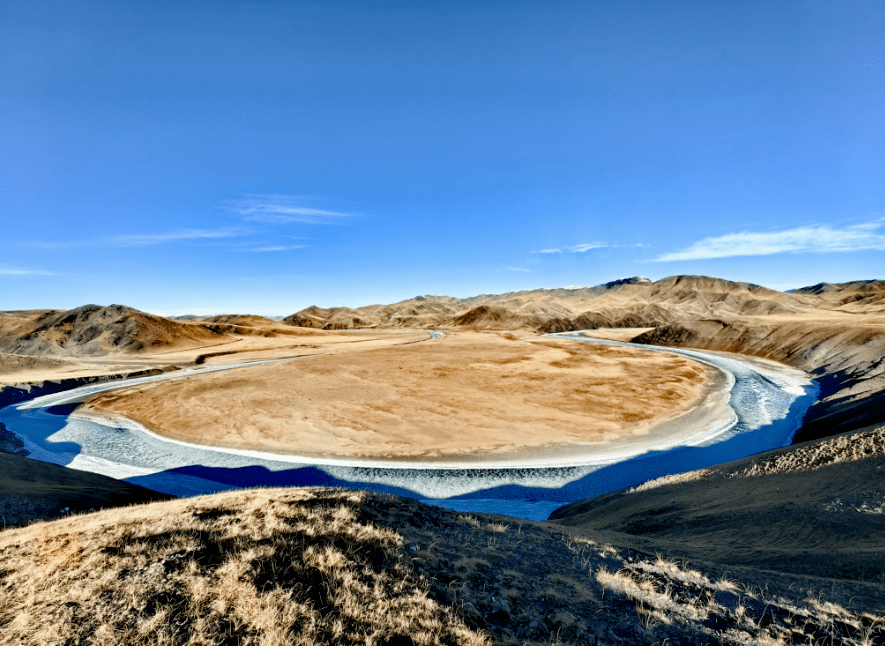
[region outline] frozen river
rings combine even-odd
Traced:
[[[187,496],[249,486],[323,485],[367,489],[418,498],[434,504],[466,511],[486,511],[536,520],[545,519],[553,509],[570,502],[635,485],[662,476],[710,466],[789,444],[808,407],[817,399],[818,386],[803,373],[786,367],[745,361],[735,357],[681,349],[642,346],[592,339],[575,333],[550,336],[584,342],[629,346],[682,355],[716,367],[728,376],[727,415],[679,437],[676,445],[658,444],[653,451],[638,446],[628,451],[587,453],[505,463],[485,462],[430,464],[308,459],[302,457],[194,445],[163,438],[132,422],[100,420],[71,414],[79,403],[100,392],[136,384],[243,366],[212,367],[83,387],[40,397],[0,409],[0,422],[23,442],[30,458],[106,475],[166,493]]]

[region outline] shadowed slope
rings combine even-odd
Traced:
[[[6,452],[0,452],[0,522],[8,526],[55,518],[66,513],[77,513],[89,510],[122,506],[158,500],[168,500],[169,496],[97,474],[70,469],[9,454],[15,449],[0,424],[0,448]]]
[[[767,452],[717,467],[659,479],[630,489],[576,502],[556,510],[550,518],[564,525],[605,534],[606,540],[628,542],[641,549],[725,564],[835,579],[861,590],[870,586],[882,591],[885,566],[885,448],[885,426]]]

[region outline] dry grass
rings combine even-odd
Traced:
[[[470,525],[479,530],[482,526],[482,521],[476,517],[468,514],[458,514],[458,519],[463,522]]]
[[[486,530],[497,533],[504,533],[509,529],[509,525],[505,523],[497,523],[489,522],[486,526]]]
[[[323,489],[268,489],[243,491],[95,513],[0,532],[0,645],[58,644],[209,645],[355,644],[401,646],[428,644],[659,644],[812,644],[871,646],[885,639],[885,621],[873,604],[859,607],[851,598],[808,593],[808,581],[793,595],[770,579],[729,578],[711,568],[625,549],[593,537],[570,535],[554,524],[523,521],[515,529],[500,518],[462,514],[391,496]]]
[[[361,519],[365,494],[330,490],[265,490],[225,494],[100,513],[0,533],[0,644],[260,644],[264,646],[323,643],[358,644],[387,644],[410,637],[414,644],[485,644],[485,637],[463,625],[451,610],[428,598],[426,587],[401,557],[401,535]]]
[[[881,644],[884,636],[883,625],[885,618],[869,613],[857,612],[815,596],[798,601],[761,591],[738,594],[742,587],[735,581],[723,578],[713,582],[701,572],[657,556],[656,561],[634,561],[616,572],[600,566],[595,574],[595,579],[604,589],[626,597],[633,602],[641,624],[653,634],[656,626],[678,623],[711,626],[719,629],[718,639],[723,643],[786,644],[834,645]]]
[[[767,459],[755,461],[745,468],[729,473],[730,478],[760,476],[817,469],[831,464],[853,462],[877,456],[885,455],[885,425],[855,433],[842,435],[775,455]]]
[[[625,493],[632,493],[644,491],[667,485],[689,482],[702,479],[713,472],[708,469],[701,469],[699,470],[670,475],[647,481],[641,484],[626,490]]]

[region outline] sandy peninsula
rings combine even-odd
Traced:
[[[83,414],[123,415],[173,439],[221,446],[309,456],[378,459],[434,459],[466,456],[511,454],[567,446],[601,445],[646,436],[663,423],[693,411],[721,381],[717,371],[698,362],[658,352],[578,343],[523,333],[454,331],[431,342],[379,347],[375,344],[352,344],[347,350],[278,363],[155,383],[100,394],[83,405]]]

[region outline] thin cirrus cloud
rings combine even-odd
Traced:
[[[162,233],[140,234],[109,236],[87,240],[45,241],[31,243],[35,246],[53,249],[83,247],[121,247],[155,245],[185,241],[213,240],[240,237],[249,233],[248,229],[227,227],[219,229],[183,229]]]
[[[514,267],[506,267],[506,269],[510,271],[521,272],[531,272],[531,270],[526,268]]]
[[[608,247],[608,243],[598,242],[593,242],[591,243],[586,243],[562,248],[546,249],[538,251],[537,253],[546,254],[577,253],[583,253],[593,249]]]
[[[264,246],[244,249],[244,251],[249,252],[263,253],[264,252],[278,252],[294,250],[306,248],[309,245],[290,245],[284,246]]]
[[[240,237],[246,232],[242,229],[228,227],[220,229],[209,230],[203,229],[187,229],[157,234],[142,234],[118,236],[112,237],[108,241],[121,245],[147,245],[190,240],[207,240]]]
[[[281,195],[249,195],[239,199],[229,201],[224,207],[234,212],[245,221],[272,224],[304,223],[311,224],[328,224],[338,222],[346,218],[353,217],[354,214],[308,207],[302,204],[303,198]]]
[[[748,232],[732,233],[721,236],[705,238],[680,251],[664,254],[651,261],[658,262],[713,259],[740,256],[754,256],[804,252],[821,253],[872,250],[885,251],[885,235],[879,232],[885,225],[885,218],[840,228],[826,225],[805,226],[774,232]]]
[[[55,275],[54,272],[39,269],[14,267],[4,266],[0,266],[0,276],[42,276]]]

